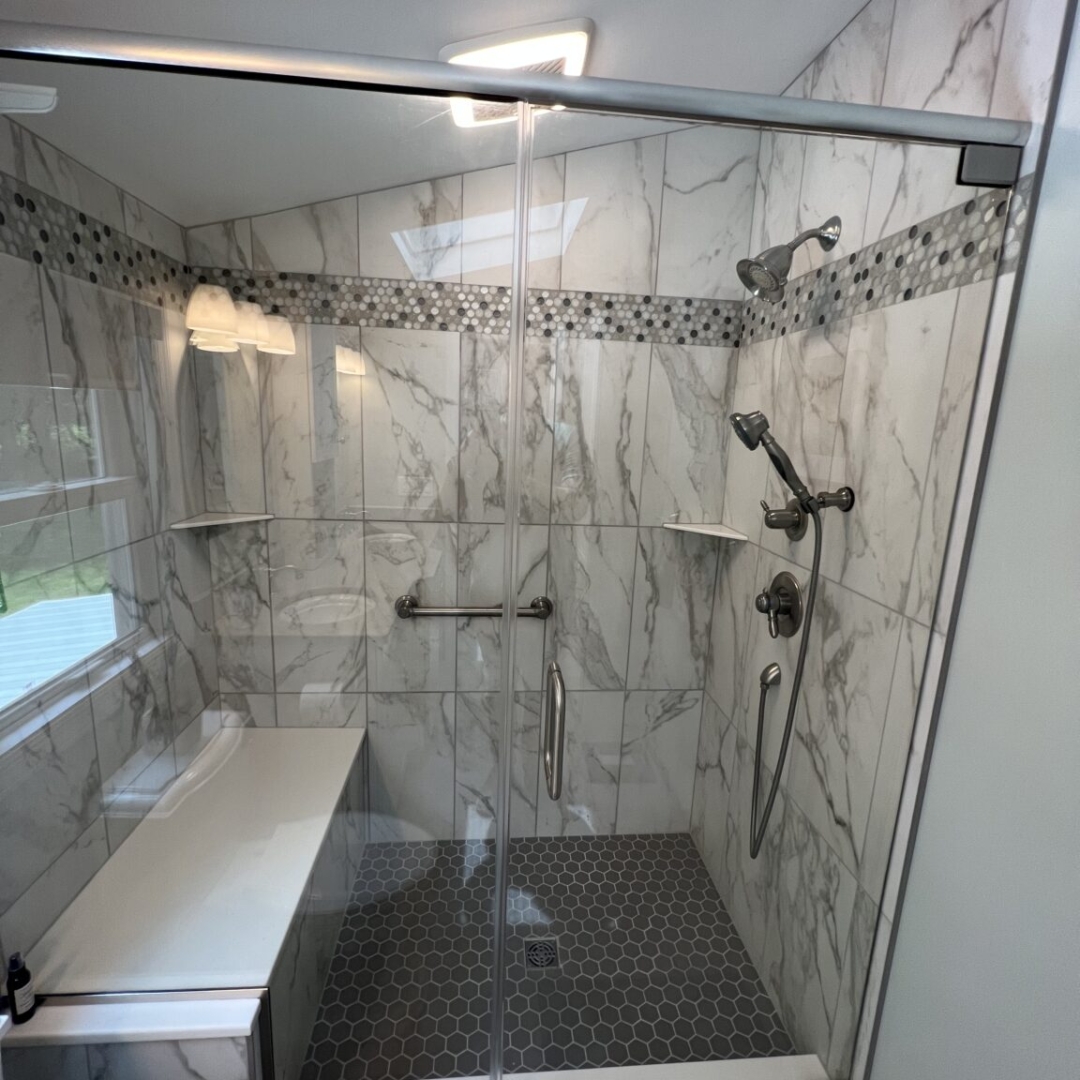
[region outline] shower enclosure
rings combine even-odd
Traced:
[[[829,1076],[848,1077],[876,928],[892,919],[886,876],[965,439],[996,275],[1016,258],[1009,190],[954,185],[959,142],[1017,141],[1018,126],[926,115],[922,145],[843,137],[872,133],[876,109],[753,125],[732,97],[723,124],[679,90],[652,112],[629,96],[551,111],[553,82],[476,106],[489,125],[455,128],[445,97],[392,93],[373,66],[357,88],[337,69],[304,85],[218,78],[205,55],[191,73],[179,46],[159,71],[4,58],[0,79],[60,88],[55,115],[11,118],[0,142],[0,269],[5,337],[0,543],[5,650],[34,638],[40,664],[4,665],[2,807],[31,840],[5,839],[0,941],[48,973],[46,993],[70,995],[58,934],[136,834],[164,815],[228,728],[362,729],[362,801],[347,800],[349,852],[322,877],[317,865],[273,972],[259,1051],[281,1080],[444,1077],[815,1054]],[[753,597],[783,570],[805,588],[813,543],[762,526],[761,502],[783,509],[789,495],[764,458],[731,441],[730,413],[762,410],[813,492],[853,487],[855,509],[825,513],[821,585],[790,747],[758,858],[750,855],[758,672],[773,661],[793,672],[798,638],[772,638]],[[184,310],[199,285],[214,285],[291,323],[296,351],[269,355],[254,342],[211,353],[190,342]],[[750,297],[736,265],[837,214],[844,220],[839,241],[796,248],[784,299]],[[211,971],[153,972],[113,972],[101,991],[241,992],[251,985]],[[765,703],[762,790],[769,790],[787,703],[786,687]],[[146,956],[178,928],[150,917]],[[877,131],[898,139],[905,123],[881,113]],[[288,823],[275,824],[268,845],[287,843]]]

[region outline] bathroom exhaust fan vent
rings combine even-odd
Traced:
[[[582,73],[593,28],[592,20],[577,19],[493,34],[449,45],[440,51],[439,60],[459,65],[557,75],[576,76]],[[457,124],[464,127],[473,127],[514,121],[517,116],[517,104],[479,101],[465,98],[451,100],[452,113]]]

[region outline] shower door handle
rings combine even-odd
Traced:
[[[552,801],[557,801],[561,794],[565,737],[565,719],[566,705],[565,686],[561,670],[556,661],[552,660],[548,665],[547,672],[548,692],[542,741],[544,770],[548,794]]]

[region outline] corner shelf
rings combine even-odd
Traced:
[[[207,512],[170,524],[170,530],[185,530],[272,520],[275,515],[263,513],[237,513]]]
[[[663,528],[675,531],[693,533],[714,537],[714,538],[740,542],[744,542],[748,540],[747,536],[729,527],[718,524],[700,524],[669,522],[664,522]]]

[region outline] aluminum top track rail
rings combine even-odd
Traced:
[[[953,114],[811,100],[643,82],[486,70],[435,62],[317,51],[287,47],[251,45],[0,20],[0,56],[192,73],[439,96],[464,96],[692,121],[708,121],[785,130],[952,145],[1025,146],[1031,127],[1025,122]]]

